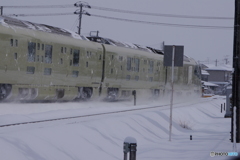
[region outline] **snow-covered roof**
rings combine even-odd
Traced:
[[[215,84],[210,82],[202,81],[203,83],[203,85],[208,86],[213,86],[216,87],[220,85]]]
[[[51,33],[67,36],[69,36],[78,39],[82,39],[81,36],[80,36],[74,32],[64,29],[56,27],[43,24],[32,23],[32,22],[21,20],[9,17],[1,16],[0,17],[0,23],[1,23],[5,25],[15,26],[18,27],[27,28],[29,29],[41,31]]]
[[[232,71],[233,70],[232,66],[228,65],[220,65],[216,66],[212,64],[204,64],[208,67],[204,69],[207,70],[212,70],[227,71]]]
[[[211,75],[205,70],[201,70],[202,75]]]

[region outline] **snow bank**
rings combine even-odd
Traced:
[[[172,142],[168,142],[169,130],[169,106],[160,108],[115,114],[59,121],[3,128],[0,129],[1,136],[0,143],[1,159],[16,159],[20,160],[33,159],[55,159],[62,160],[85,159],[90,160],[103,159],[120,160],[123,156],[123,143],[126,137],[133,137],[137,142],[137,160],[151,160],[162,159],[166,160],[179,159],[191,160],[194,159],[211,159],[210,154],[211,151],[222,152],[230,152],[232,145],[229,140],[230,136],[230,119],[223,118],[225,113],[220,113],[220,104],[226,101],[221,97],[208,98],[201,99],[201,103],[193,102],[183,103],[185,104],[174,105],[173,114]],[[71,109],[46,112],[42,112],[40,116],[44,117],[44,114],[55,116],[60,113],[73,114],[92,112],[92,113],[109,110],[114,110],[132,107],[124,104],[110,103],[112,107],[108,105],[97,108],[85,103],[86,107],[78,108],[78,103],[67,103]],[[25,113],[17,116],[24,116],[31,119],[40,114]],[[181,122],[189,126],[189,130],[180,126]],[[56,104],[44,104],[49,107],[53,106],[57,108]],[[218,159],[226,159],[226,157],[214,157]],[[0,122],[5,115],[1,115]],[[193,140],[188,139],[192,135]],[[60,103],[58,108],[62,108]],[[17,118],[12,115],[12,119]],[[104,105],[99,102],[98,105]]]

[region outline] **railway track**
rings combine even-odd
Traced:
[[[72,116],[59,118],[47,119],[43,120],[31,121],[15,123],[0,125],[0,128],[7,127],[22,125],[32,124],[37,123],[49,122],[54,121],[66,120],[71,119],[82,118],[87,117],[91,117],[105,115],[115,114],[120,113],[136,111],[152,109],[165,107],[168,106],[169,106],[169,104],[165,104],[163,105],[146,107],[130,109],[121,110],[117,111],[113,111],[100,113],[89,114],[77,116]],[[179,103],[173,104],[175,105],[174,108],[179,108],[184,107],[191,106],[195,104],[209,102],[212,100],[210,98],[210,100],[202,102],[203,101],[199,101],[186,104],[186,102]],[[161,110],[166,110],[170,108],[164,108]],[[176,106],[177,105],[179,106]]]

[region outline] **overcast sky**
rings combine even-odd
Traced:
[[[198,61],[205,61],[209,60],[213,62],[217,59],[220,62],[227,57],[232,61],[233,47],[233,29],[209,29],[195,28],[177,27],[128,22],[101,18],[93,16],[89,16],[83,15],[82,22],[82,29],[81,33],[84,35],[88,35],[90,31],[99,31],[101,36],[127,42],[131,42],[143,45],[147,45],[152,47],[159,48],[164,40],[166,45],[184,45],[184,53]],[[180,15],[195,16],[218,17],[230,17],[234,18],[234,0],[85,0],[90,6],[101,7],[142,12]],[[234,19],[209,19],[179,18],[156,16],[148,16],[135,14],[111,12],[109,11],[98,10],[94,8],[91,9],[83,8],[91,14],[126,19],[153,22],[172,24],[194,25],[207,26],[222,26],[233,27],[234,23]],[[51,25],[75,31],[77,31],[78,19],[78,15],[69,15],[67,16],[21,17],[17,17],[20,19]],[[73,4],[79,1],[71,0],[0,0],[0,6],[6,6],[19,5],[23,6],[32,5],[60,5]],[[27,14],[40,13],[65,13],[74,12],[77,8],[71,8],[29,9],[4,8],[3,14],[19,14],[23,13]]]

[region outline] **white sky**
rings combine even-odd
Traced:
[[[204,61],[208,60],[213,61],[217,59],[221,62],[227,56],[231,62],[232,60],[233,48],[233,29],[210,29],[188,28],[153,25],[127,22],[105,19],[83,15],[82,24],[82,34],[88,35],[90,31],[100,31],[100,36],[128,42],[131,42],[143,45],[148,45],[156,48],[160,47],[162,42],[164,41],[166,45],[184,45],[185,49],[185,54],[197,60]],[[135,11],[144,12],[181,15],[198,16],[221,17],[230,17],[234,18],[234,0],[152,0],[100,0],[86,0],[90,5],[94,6]],[[84,9],[91,14],[128,19],[154,22],[191,25],[220,26],[224,26],[233,27],[234,23],[234,19],[228,20],[185,19],[181,18],[166,18],[162,17],[137,15],[133,14],[128,14],[91,9]],[[19,17],[20,19],[47,24],[71,30],[77,31],[78,17],[76,14],[71,16],[58,16],[36,17]],[[40,0],[0,0],[0,6],[19,5],[50,5],[73,4],[78,1],[72,0]],[[5,8],[3,14],[38,13],[64,13],[75,12],[75,8],[40,9],[13,9]]]

